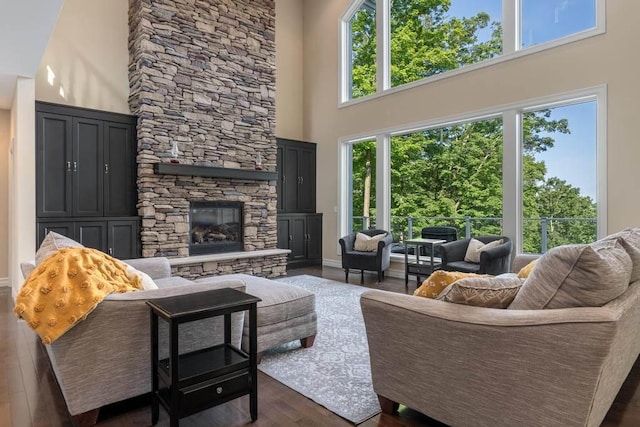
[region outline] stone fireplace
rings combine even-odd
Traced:
[[[253,177],[249,174],[236,174],[245,171],[255,173],[259,162],[264,172],[274,173],[276,166],[275,115],[275,4],[273,0],[220,0],[216,2],[175,0],[130,0],[129,16],[130,84],[130,108],[138,118],[138,210],[142,218],[141,239],[143,256],[189,257],[204,242],[194,243],[191,207],[201,202],[222,201],[242,204],[241,239],[233,241],[236,250],[244,253],[241,259],[217,259],[177,270],[185,277],[235,272],[274,277],[286,272],[286,257],[283,253],[248,258],[246,253],[277,252],[276,193],[276,178]],[[180,166],[193,167],[197,173],[160,169],[174,161]],[[221,170],[234,172],[229,174],[208,173]],[[217,236],[209,231],[206,239]]]
[[[209,202],[191,202],[189,211],[190,221],[190,255],[196,255],[214,253],[243,251],[243,234],[242,214],[243,206],[242,202],[222,201],[211,201]]]

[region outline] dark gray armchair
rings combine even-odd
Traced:
[[[471,239],[467,239],[446,243],[440,246],[442,265],[443,270],[495,275],[506,273],[510,271],[512,244],[511,240],[507,237],[503,236],[479,236],[474,238],[486,244],[496,240],[502,239],[504,243],[481,252],[479,264],[471,263],[464,261],[467,248]]]
[[[356,269],[361,271],[361,282],[364,282],[364,270],[371,271],[376,271],[378,274],[378,283],[384,279],[384,271],[390,266],[390,257],[393,238],[391,233],[384,230],[373,229],[375,230],[364,230],[360,232],[369,236],[387,233],[387,235],[378,242],[377,250],[374,252],[365,252],[353,250],[357,233],[352,233],[339,239],[342,255],[342,266],[345,271],[345,281],[348,283],[349,269]]]

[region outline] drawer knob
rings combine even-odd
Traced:
[[[221,387],[217,387],[216,389],[216,393],[219,394],[221,394],[223,390],[223,388]]]

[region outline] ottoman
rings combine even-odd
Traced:
[[[241,274],[218,276],[230,279],[235,278],[242,280],[246,286],[246,292],[261,299],[257,306],[257,342],[258,362],[260,362],[263,352],[271,348],[291,341],[300,340],[302,347],[306,348],[312,346],[317,332],[317,317],[315,309],[315,295],[307,290],[294,286],[264,278]],[[245,315],[242,342],[242,346],[244,350],[248,349],[248,317]],[[210,281],[211,277],[196,280],[196,282]]]

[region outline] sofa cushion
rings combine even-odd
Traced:
[[[154,281],[158,288],[167,288],[181,286],[185,286],[193,284],[194,282],[183,278],[179,276],[175,276],[171,277],[158,279],[155,279]]]
[[[416,296],[435,299],[445,288],[457,281],[464,278],[476,276],[479,277],[490,277],[487,275],[478,275],[474,273],[467,273],[455,271],[451,271],[437,270],[431,274],[428,278],[424,280],[420,287],[417,288],[413,295]]]
[[[510,273],[494,277],[488,276],[484,277],[480,276],[464,278],[455,282],[444,290],[436,299],[447,302],[489,308],[496,308],[503,309],[508,307],[514,299],[522,286],[523,281],[516,274]]]
[[[633,265],[630,279],[630,283],[640,279],[640,231],[639,227],[634,229],[627,229],[617,233],[608,236],[601,240],[613,240],[617,239],[630,257]]]
[[[50,231],[41,244],[36,253],[35,262],[36,260],[36,266],[43,262],[47,258],[61,249],[68,247],[84,247],[82,244],[58,233]]]
[[[378,243],[386,237],[386,233],[383,233],[372,236],[362,233],[357,233],[354,245],[354,250],[356,251],[373,252],[377,251]]]
[[[592,307],[601,306],[621,295],[628,287],[632,266],[630,257],[617,240],[597,241],[590,245],[569,245],[553,248],[541,257],[511,305],[509,309],[546,309],[576,307]]]
[[[478,273],[480,269],[480,265],[476,263],[472,263],[463,261],[456,261],[452,262],[448,262],[446,266],[447,269],[452,270],[470,273]]]
[[[503,243],[502,239],[497,240],[487,243],[486,244],[479,240],[471,238],[467,247],[467,252],[466,250],[464,261],[469,263],[473,263],[480,264],[480,256],[481,252],[497,246]]]

